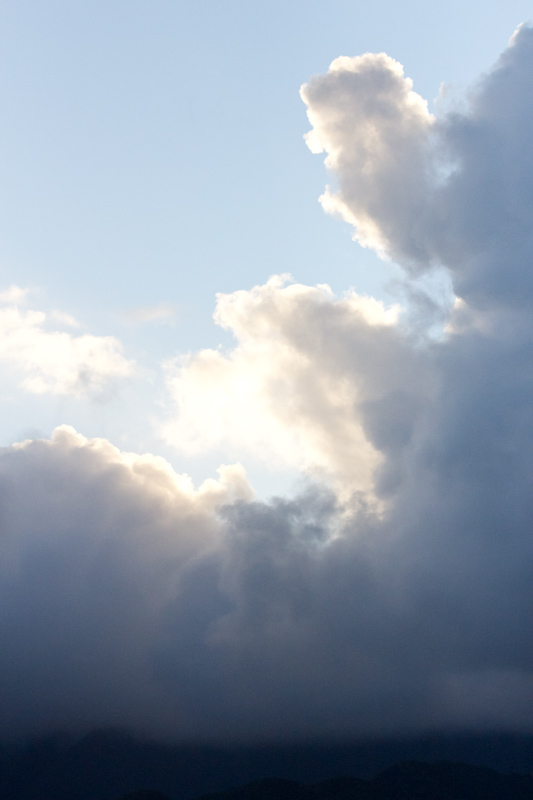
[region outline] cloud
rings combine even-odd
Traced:
[[[104,723],[142,726],[143,714],[152,726],[165,719],[167,698],[159,689],[153,675],[168,608],[184,592],[183,577],[194,571],[193,565],[201,558],[208,562],[220,525],[216,512],[223,504],[252,496],[241,466],[220,468],[220,480],[207,480],[196,492],[187,476],[177,475],[163,458],[122,453],[104,440],[87,440],[67,426],[57,429],[50,441],[32,440],[5,449],[0,456],[0,479],[2,499],[2,548],[0,629],[6,637],[0,658],[3,714],[0,730],[4,737],[57,729],[86,729]]]
[[[412,81],[404,77],[402,65],[383,53],[367,54],[353,58],[341,57],[334,60],[326,76],[316,76],[301,89],[301,95],[308,108],[308,117],[314,129],[306,136],[307,144],[313,153],[327,152],[326,165],[339,179],[339,190],[333,193],[329,187],[320,199],[325,211],[338,215],[356,227],[356,237],[361,244],[393,256],[423,261],[426,257],[425,249],[418,240],[416,220],[424,215],[430,178],[428,167],[428,150],[435,119],[428,111],[427,102],[412,90]]]
[[[366,434],[360,408],[396,397],[411,418],[419,397],[427,392],[420,380],[420,355],[412,352],[407,338],[396,330],[398,307],[386,309],[381,302],[349,292],[341,299],[336,299],[328,286],[309,287],[288,282],[284,277],[274,277],[265,285],[219,297],[214,320],[234,333],[239,345],[228,355],[211,349],[167,364],[168,383],[179,414],[163,429],[168,442],[189,453],[223,445],[232,452],[245,450],[269,464],[295,467],[312,472],[321,471],[331,475],[338,484],[347,483],[351,491],[371,489],[374,470],[381,460],[379,450]],[[406,397],[414,397],[409,410]]]
[[[128,321],[136,323],[147,323],[154,322],[169,323],[173,321],[176,313],[175,307],[169,303],[159,303],[158,305],[137,307],[130,309],[124,312],[124,316]]]
[[[304,93],[320,146],[335,155],[329,165],[339,174],[338,200],[369,243],[401,262],[408,283],[425,270],[446,269],[458,299],[439,338],[419,319],[419,330],[397,310],[351,292],[337,299],[326,286],[308,287],[275,277],[263,286],[218,297],[216,320],[236,336],[234,349],[202,351],[168,365],[168,381],[175,414],[165,427],[166,438],[187,451],[220,446],[300,468],[309,480],[299,496],[256,500],[240,466],[230,466],[197,489],[160,458],[122,453],[105,440],[88,440],[64,427],[50,440],[27,442],[4,449],[0,456],[1,565],[0,570],[0,737],[27,736],[63,728],[78,731],[113,724],[175,740],[272,741],[462,730],[531,730],[533,579],[533,470],[531,236],[533,104],[529,84],[533,59],[533,31],[522,26],[496,66],[473,90],[467,110],[432,119],[395,62],[383,55],[338,60],[326,77],[313,79]]]
[[[25,300],[29,291],[28,289],[24,289],[13,284],[12,286],[0,293],[0,303],[16,305],[22,304]]]
[[[313,128],[306,140],[313,152],[327,151],[326,164],[340,184],[337,193],[328,189],[321,199],[326,211],[339,214],[355,226],[355,238],[398,262],[412,275],[442,265],[450,272],[455,294],[476,307],[509,304],[521,306],[532,301],[532,278],[528,266],[532,245],[531,217],[533,200],[531,182],[533,163],[530,141],[533,111],[527,97],[533,46],[533,34],[530,27],[520,26],[493,70],[481,79],[470,96],[467,109],[436,118],[429,114],[426,103],[412,89],[412,82],[403,76],[402,66],[384,54],[335,59],[326,76],[316,76],[300,90]]]
[[[111,381],[131,375],[133,371],[133,362],[126,360],[122,354],[120,344],[116,338],[84,334],[76,336],[64,331],[48,330],[48,317],[44,312],[20,309],[19,304],[25,297],[26,291],[12,286],[8,291],[3,293],[0,299],[6,306],[0,308],[0,359],[20,380],[22,387],[28,391],[37,394],[49,393],[59,395],[99,392]],[[54,311],[49,316],[51,322],[70,327],[77,326],[76,320],[70,315]]]

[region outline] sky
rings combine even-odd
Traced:
[[[1,185],[0,244],[0,636],[0,739],[115,726],[173,741],[277,742],[457,731],[532,731],[529,710],[533,698],[531,490],[532,376],[533,37],[528,3],[273,2],[264,7],[244,2],[4,2],[0,2]]]

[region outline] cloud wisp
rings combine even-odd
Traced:
[[[157,323],[170,325],[174,324],[176,313],[176,309],[172,304],[163,302],[157,305],[151,306],[146,306],[130,308],[123,312],[122,316],[128,323],[136,324]]]
[[[457,300],[441,338],[403,323],[400,313],[353,292],[336,299],[326,286],[307,287],[276,278],[258,288],[218,297],[216,320],[237,337],[232,352],[204,351],[168,365],[168,380],[177,415],[165,428],[168,440],[188,451],[225,445],[267,460],[298,467],[309,477],[308,489],[291,499],[256,500],[241,466],[222,467],[218,481],[207,481],[197,490],[160,458],[122,453],[106,441],[86,439],[64,427],[51,438],[8,447],[1,452],[0,691],[3,709],[0,736],[29,736],[63,728],[78,731],[112,724],[175,740],[271,741],[461,730],[531,730],[530,708],[533,692],[533,559],[532,262],[533,172],[532,29],[522,26],[493,70],[476,87],[466,111],[433,118],[395,61],[383,54],[337,59],[326,76],[314,77],[302,91],[314,132],[306,139],[315,152],[325,150],[339,186],[322,203],[354,225],[358,239],[401,264],[408,282],[435,268],[448,272]]]

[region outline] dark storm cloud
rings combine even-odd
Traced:
[[[434,120],[403,78],[399,65],[384,55],[342,60],[303,90],[316,135],[312,146],[328,150],[341,187],[325,203],[355,224],[360,238],[403,262],[408,275],[435,267],[448,269],[458,298],[442,338],[417,335],[360,298],[335,301],[318,290],[272,283],[222,302],[218,313],[240,340],[231,356],[201,355],[182,374],[181,399],[192,374],[197,386],[244,374],[255,386],[251,396],[276,436],[295,427],[315,460],[313,484],[293,500],[254,501],[240,467],[223,468],[219,482],[208,481],[196,492],[160,459],[122,454],[105,441],[89,441],[61,428],[50,442],[38,441],[5,449],[0,458],[1,571],[0,576],[0,680],[2,737],[115,725],[174,739],[273,740],[439,730],[491,729],[530,730],[533,693],[533,379],[531,301],[533,181],[532,136],[533,31],[521,27],[505,54],[472,94],[469,111]],[[359,442],[364,434],[372,470],[362,470]]]

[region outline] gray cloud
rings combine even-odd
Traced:
[[[294,499],[254,500],[241,466],[222,468],[219,481],[208,481],[197,491],[159,458],[121,453],[105,441],[90,441],[61,428],[51,441],[35,441],[5,449],[0,456],[0,504],[2,563],[0,570],[0,651],[1,737],[32,735],[61,728],[80,731],[103,725],[120,725],[171,739],[272,740],[443,730],[531,730],[530,709],[533,690],[533,543],[531,538],[533,458],[531,271],[532,103],[529,82],[533,60],[533,31],[522,27],[496,66],[473,91],[468,111],[432,121],[393,61],[382,55],[339,61],[329,75],[312,80],[304,93],[321,147],[336,153],[329,165],[338,172],[340,210],[372,244],[402,262],[408,275],[439,265],[449,271],[458,298],[442,338],[411,329],[369,300],[352,295],[336,300],[326,290],[274,283],[219,299],[218,319],[238,337],[233,352],[205,351],[192,357],[170,383],[186,423],[172,429],[176,440],[191,426],[204,447],[221,442],[220,429],[245,415],[229,413],[246,391],[245,437],[262,421],[277,453],[287,441],[294,462],[307,471],[309,483]],[[224,395],[216,409],[223,423],[208,417],[215,384]],[[262,453],[265,437],[257,436],[256,451]]]

